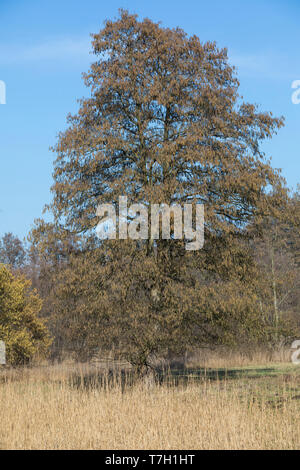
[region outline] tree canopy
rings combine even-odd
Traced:
[[[239,94],[239,84],[234,67],[229,63],[226,49],[220,49],[212,42],[202,43],[197,36],[188,36],[183,30],[166,28],[148,19],[140,21],[137,16],[121,10],[119,19],[107,21],[99,34],[94,34],[92,43],[95,60],[84,77],[91,96],[81,100],[78,113],[68,117],[68,129],[60,134],[54,150],[56,157],[54,169],[53,200],[49,208],[55,217],[53,226],[40,222],[32,236],[41,251],[47,253],[56,276],[55,299],[60,304],[59,310],[83,348],[94,350],[100,345],[117,345],[124,354],[139,370],[146,365],[150,356],[196,344],[246,338],[255,333],[263,336],[263,321],[258,309],[257,270],[253,249],[249,244],[265,216],[277,217],[288,199],[281,173],[273,168],[261,148],[262,142],[273,135],[283,124],[283,118],[274,118],[271,113],[262,112],[253,104],[244,102]],[[120,195],[127,195],[128,203],[161,204],[205,204],[205,243],[203,249],[192,254],[185,251],[183,240],[119,240],[98,242],[94,241],[98,204],[110,202],[116,205]]]

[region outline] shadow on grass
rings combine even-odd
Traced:
[[[191,382],[218,381],[220,382],[228,380],[253,379],[257,379],[267,377],[275,377],[281,374],[274,367],[256,368],[201,368],[185,367],[177,363],[168,369],[158,370],[155,377],[155,382],[161,385],[180,386],[184,386]],[[108,389],[118,386],[123,390],[137,383],[138,380],[133,373],[127,370],[115,370],[111,369],[106,371],[100,371],[90,372],[82,374],[78,373],[73,373],[69,379],[69,384],[72,388],[90,390],[97,388]]]
[[[239,379],[243,378],[256,379],[267,376],[269,377],[278,375],[278,371],[274,367],[256,368],[250,367],[252,368],[197,368],[189,367],[185,368],[184,367],[180,368],[171,368],[170,371],[172,377],[177,377],[198,378],[201,380],[219,381]]]
[[[78,373],[73,373],[69,378],[69,385],[73,388],[79,389],[92,390],[96,388],[106,389],[110,389],[116,387],[120,387],[122,390],[122,392],[127,388],[133,385],[135,381],[133,375],[127,371],[121,370],[116,371],[112,369],[110,370],[90,372],[82,374]]]

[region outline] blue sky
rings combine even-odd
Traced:
[[[87,71],[92,58],[90,54],[90,33],[99,32],[105,19],[116,17],[119,8],[125,8],[142,17],[146,16],[169,27],[181,26],[188,34],[197,34],[202,41],[215,40],[219,46],[228,48],[230,61],[238,67],[238,74],[241,84],[240,91],[246,101],[257,103],[261,109],[286,118],[285,128],[280,130],[278,135],[264,145],[267,156],[272,157],[273,167],[281,168],[289,186],[295,188],[300,180],[299,141],[300,105],[292,104],[292,82],[300,79],[300,0],[209,0],[147,0],[83,0],[0,0],[0,80],[6,82],[6,105],[0,104],[0,236],[7,232],[12,232],[23,238],[28,233],[35,218],[41,217],[44,204],[50,202],[54,154],[48,148],[55,143],[58,132],[65,128],[67,114],[78,109],[77,99],[87,95],[80,73]]]

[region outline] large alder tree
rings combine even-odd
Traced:
[[[54,229],[42,223],[34,233],[36,240],[45,240],[48,232],[61,231],[86,237],[87,241],[70,257],[68,267],[60,271],[60,276],[66,276],[57,288],[63,314],[77,319],[77,335],[83,335],[81,345],[94,350],[100,345],[116,345],[139,371],[147,370],[151,357],[192,345],[252,336],[253,331],[262,333],[256,294],[256,267],[248,241],[265,216],[279,213],[287,197],[280,173],[272,168],[261,149],[261,143],[272,136],[283,124],[283,119],[259,111],[255,105],[243,102],[238,92],[239,84],[234,68],[229,63],[226,49],[220,49],[212,42],[202,43],[197,36],[188,37],[184,30],[164,28],[148,19],[141,20],[122,10],[118,19],[106,22],[99,34],[94,34],[92,43],[95,60],[84,77],[91,96],[81,100],[78,114],[68,117],[69,128],[61,133],[54,149],[57,155],[54,172],[53,201],[50,208],[54,215]],[[92,239],[99,219],[96,214],[97,205],[107,202],[117,204],[120,195],[128,196],[128,203],[205,204],[205,243],[202,251],[186,252],[183,240],[120,240],[95,243]],[[66,300],[73,296],[79,299],[71,304]]]

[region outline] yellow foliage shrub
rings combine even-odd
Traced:
[[[22,276],[12,274],[8,268],[4,265],[0,263],[0,339],[6,343],[7,359],[8,364],[15,365],[27,364],[36,354],[45,355],[51,342],[47,329],[42,319],[37,318],[42,306],[42,301],[36,292],[31,289],[31,282]]]

